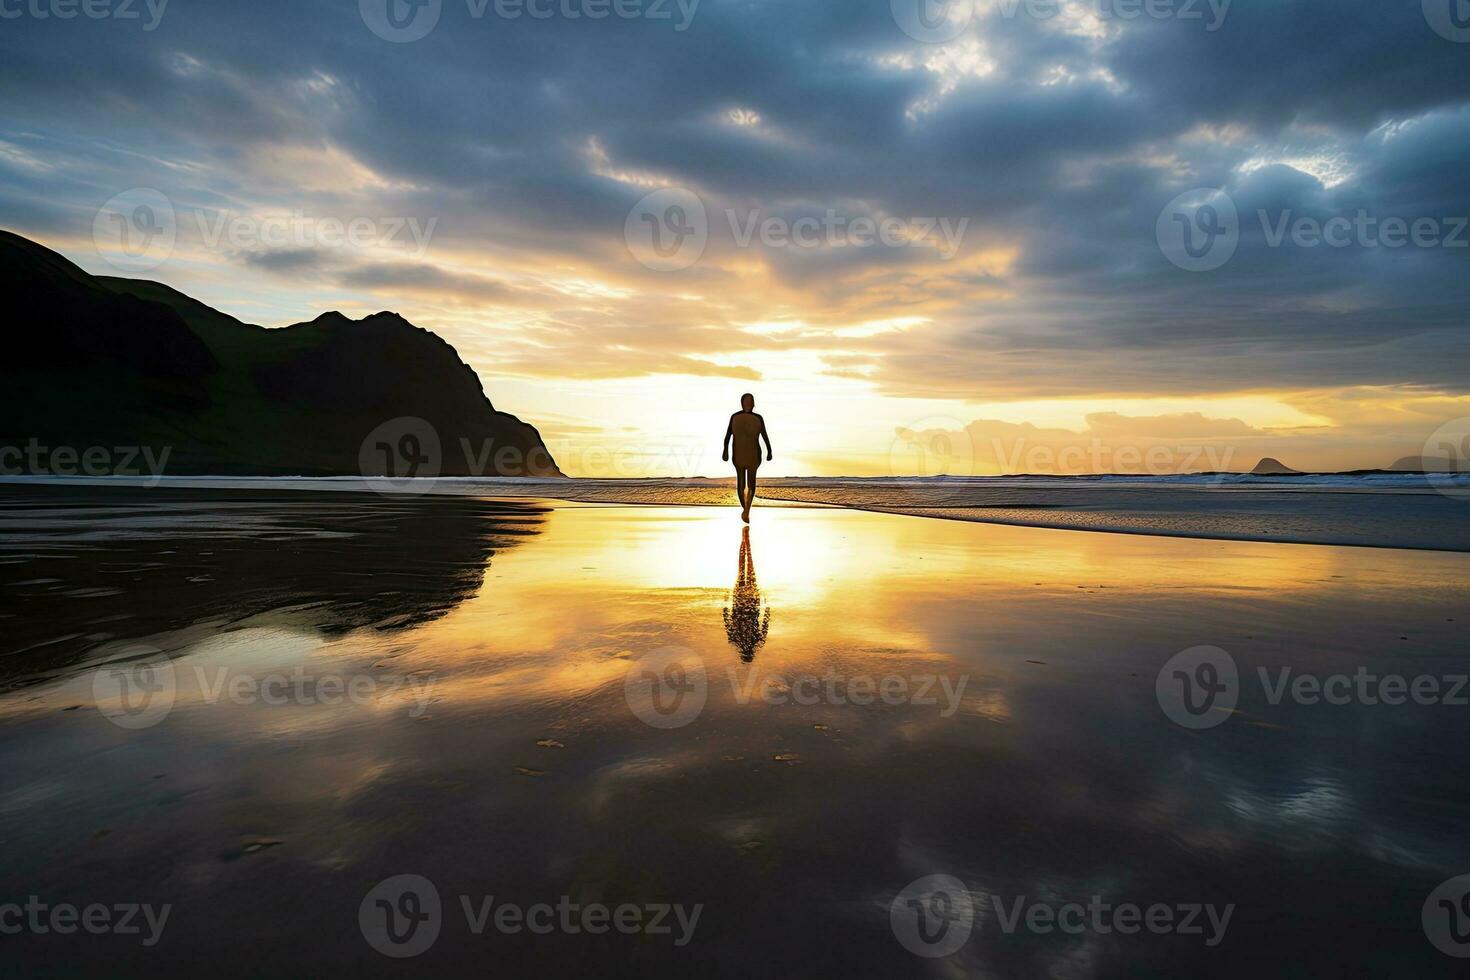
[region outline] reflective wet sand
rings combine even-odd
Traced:
[[[978,525],[822,508],[757,508],[747,541],[735,509],[422,501],[335,494],[332,508],[263,493],[44,499],[54,527],[15,519],[39,491],[5,497],[0,620],[25,649],[6,653],[0,709],[0,893],[59,903],[172,903],[156,947],[126,936],[7,935],[5,958],[22,970],[202,970],[230,974],[421,971],[529,975],[558,970],[718,976],[1135,975],[1450,973],[1420,924],[1423,901],[1444,878],[1470,871],[1464,757],[1470,706],[1273,702],[1257,674],[1470,674],[1470,555],[1177,539]],[[463,906],[499,902],[702,906],[690,934],[474,932]],[[1224,936],[1004,928],[998,906],[1089,901],[1108,903],[1234,906]],[[945,959],[916,957],[894,934],[890,907],[913,880],[942,872],[967,884],[978,909],[969,940]],[[362,933],[359,906],[381,880],[421,874],[443,900],[438,939],[412,961],[384,958]],[[1203,644],[1227,651],[1241,675],[1237,709],[1195,729],[1169,720],[1155,687],[1174,654]],[[106,672],[155,658],[153,701]],[[80,527],[66,513],[110,506]]]

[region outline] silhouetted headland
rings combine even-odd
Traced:
[[[156,453],[168,450],[166,473],[238,475],[357,475],[363,472],[360,455],[365,440],[380,426],[401,419],[422,420],[434,429],[442,449],[437,475],[560,476],[560,471],[534,427],[493,407],[475,373],[443,339],[387,311],[354,321],[336,311],[278,330],[247,324],[157,282],[90,275],[58,254],[19,236],[0,230],[0,287],[17,300],[12,307],[6,345],[7,383],[0,387],[0,447],[147,447]]]

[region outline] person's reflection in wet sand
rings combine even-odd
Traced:
[[[742,663],[751,663],[757,651],[765,642],[769,633],[770,611],[769,606],[763,609],[751,552],[749,527],[744,527],[742,534],[738,560],[737,578],[731,593],[730,605],[722,611],[728,642],[740,651]]]

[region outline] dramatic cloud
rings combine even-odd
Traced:
[[[969,421],[1008,403],[1051,404],[1067,438],[1222,438],[1251,451],[1286,439],[1320,465],[1380,465],[1411,452],[1470,395],[1470,184],[1470,46],[1437,33],[1419,0],[1273,0],[1159,5],[1184,16],[1129,16],[1106,0],[1033,1],[987,0],[955,7],[934,44],[907,34],[888,0],[712,0],[657,5],[666,16],[567,17],[597,3],[537,4],[553,16],[498,17],[495,1],[441,0],[434,29],[405,42],[353,0],[271,0],[209,5],[176,0],[137,19],[36,17],[44,2],[0,23],[0,223],[53,245],[93,271],[114,273],[107,231],[93,235],[98,211],[133,188],[156,188],[171,202],[178,241],[161,266],[123,272],[165,280],[245,319],[279,326],[333,308],[365,313],[389,307],[446,336],[514,408],[534,416],[576,395],[564,432],[644,421],[655,396],[593,411],[622,378],[755,380],[824,423],[834,453],[872,453],[865,467],[882,472],[890,435],[936,408]],[[698,233],[689,261],[641,262],[637,235]],[[1262,406],[1256,415],[1221,424],[1189,400],[1237,398]],[[1159,401],[1157,413],[1130,411],[1126,435],[1104,408],[1118,398]],[[646,195],[672,188],[696,206],[639,215]],[[1298,412],[1319,422],[1312,432],[1276,432],[1270,419]]]

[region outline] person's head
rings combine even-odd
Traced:
[[[746,393],[742,395],[740,400],[743,410],[748,412],[753,410],[755,402],[754,394]]]

